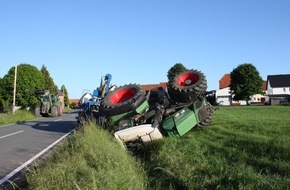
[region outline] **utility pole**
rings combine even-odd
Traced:
[[[16,95],[16,87],[17,73],[17,66],[16,64],[15,69],[14,84],[13,99],[12,111],[14,115],[15,109]]]

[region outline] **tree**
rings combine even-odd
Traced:
[[[64,102],[65,106],[68,106],[69,104],[69,98],[67,90],[65,86],[66,85],[62,85],[61,89],[64,95]]]
[[[49,90],[52,94],[57,94],[58,92],[58,88],[55,84],[51,76],[50,75],[49,71],[48,71],[46,66],[44,65],[43,64],[41,69],[42,70],[40,70],[44,77],[45,82],[45,86],[44,88],[45,90]]]
[[[4,112],[8,112],[9,110],[9,102],[4,100],[2,96],[3,92],[3,85],[2,81],[3,81],[1,77],[0,80],[0,113]]]
[[[236,100],[246,100],[246,101],[250,100],[250,96],[254,95],[255,94],[262,94],[263,92],[262,87],[262,83],[263,81],[257,70],[253,64],[249,63],[245,63],[240,65],[231,72],[231,80],[230,89],[232,93],[234,95],[233,99]]]
[[[17,74],[16,95],[16,105],[25,108],[32,105],[36,105],[39,101],[37,97],[34,94],[34,90],[39,89],[43,89],[45,85],[45,81],[43,76],[41,72],[34,66],[27,64],[21,64],[17,66]],[[14,80],[14,75],[15,67],[12,67],[8,72],[3,78],[1,83],[3,88],[2,93],[1,91],[3,100],[8,101],[11,105],[12,103],[13,98]]]
[[[0,78],[0,100],[2,99],[3,87],[3,83],[2,85],[3,81],[2,83],[3,79],[1,78]]]
[[[169,81],[173,79],[176,75],[186,70],[186,69],[185,65],[184,67],[182,63],[176,63],[175,65],[168,70],[167,77]]]

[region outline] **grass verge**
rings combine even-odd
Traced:
[[[17,110],[14,114],[14,115],[11,113],[1,113],[0,116],[0,126],[5,125],[12,123],[20,122],[32,119],[36,118],[35,117],[35,116],[32,112],[25,110]]]
[[[110,134],[103,130],[92,125],[89,125],[82,128],[66,141],[65,141],[63,145],[56,150],[54,155],[50,158],[44,166],[33,168],[28,176],[29,189],[38,189],[42,190],[49,189],[59,190],[68,189],[108,189],[112,190],[127,189],[146,189],[147,182],[145,173],[141,164],[134,159],[131,155],[120,147]]]

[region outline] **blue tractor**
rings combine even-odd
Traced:
[[[98,122],[100,114],[100,106],[103,99],[107,93],[115,87],[113,84],[111,87],[110,83],[112,78],[112,74],[105,74],[107,75],[101,77],[100,86],[95,89],[94,89],[92,94],[88,92],[84,94],[83,95],[80,100],[79,105],[81,109],[78,115],[77,120],[78,118],[78,123],[86,122],[87,121],[91,121],[96,118],[97,122]]]

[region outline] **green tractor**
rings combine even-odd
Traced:
[[[109,130],[113,131],[114,135],[121,145],[128,148],[135,146],[136,142],[146,145],[150,143],[151,141],[165,137],[181,137],[194,128],[203,128],[210,124],[213,116],[213,110],[211,104],[207,102],[206,97],[207,82],[204,74],[196,70],[187,70],[177,75],[167,83],[167,90],[161,87],[153,91],[145,92],[139,85],[131,84],[122,86],[107,94],[102,101],[102,111],[104,115],[106,126]]]
[[[51,94],[50,91],[46,90],[38,90],[34,93],[36,94],[40,101],[40,106],[36,107],[35,110],[35,115],[36,117],[47,116],[51,115],[50,116],[54,117],[62,115],[63,109],[62,103],[61,103],[56,94]]]

